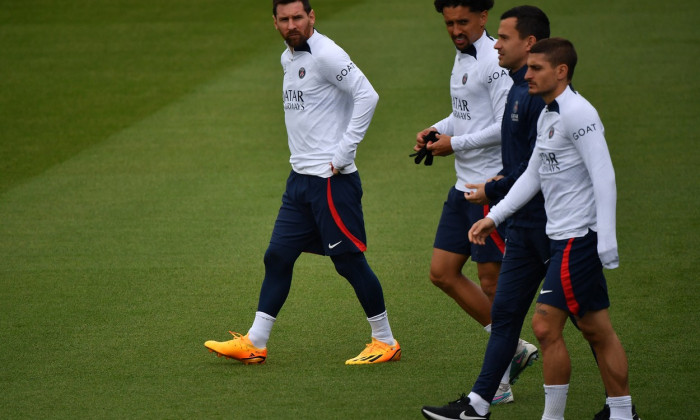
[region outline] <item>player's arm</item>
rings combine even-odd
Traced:
[[[598,232],[598,253],[604,267],[610,269],[618,267],[619,263],[616,235],[616,190],[615,173],[605,138],[603,125],[596,111],[592,108],[578,112],[575,119],[567,121],[568,132],[573,133],[573,143],[581,155],[592,181],[596,208],[596,220]]]
[[[526,170],[515,183],[504,199],[492,208],[487,216],[494,221],[495,226],[499,225],[523,206],[529,202],[540,190],[540,180],[538,170],[540,164],[538,152],[536,148],[531,157],[528,166]]]
[[[378,102],[379,96],[363,73],[350,59],[344,52],[339,51],[331,54],[324,55],[318,58],[321,70],[328,81],[353,98],[353,109],[350,121],[334,155],[331,163],[335,174],[354,162],[358,145],[362,140],[368,129]]]

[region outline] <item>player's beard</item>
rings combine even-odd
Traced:
[[[289,33],[288,33],[285,39],[286,42],[289,47],[294,48],[298,47],[305,44],[308,39],[304,34],[298,31],[294,31]]]

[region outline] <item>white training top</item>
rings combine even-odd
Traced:
[[[528,201],[541,189],[544,195],[547,218],[546,230],[549,237],[558,240],[585,236],[589,229],[598,232],[598,254],[605,268],[616,268],[619,264],[616,235],[616,192],[615,175],[604,133],[604,127],[595,108],[582,96],[568,88],[541,112],[537,125],[537,143],[526,170],[513,186],[505,198],[491,210],[488,216],[498,225]]]
[[[457,50],[450,81],[453,111],[448,117],[433,125],[440,133],[452,136],[451,144],[455,154],[455,167],[457,175],[456,190],[466,191],[465,183],[483,183],[488,179],[496,176],[502,168],[501,153],[501,121],[503,116],[507,94],[513,82],[507,71],[498,65],[498,53],[493,47],[496,41],[485,32],[465,54]]]
[[[326,178],[332,176],[331,164],[342,173],[351,173],[357,170],[354,161],[358,144],[363,138],[368,128],[378,101],[378,95],[363,73],[351,60],[347,53],[330,39],[314,30],[306,45],[292,51],[288,48],[282,53],[281,62],[284,71],[283,88],[283,100],[290,153],[290,162],[294,171],[301,174],[320,176]]]

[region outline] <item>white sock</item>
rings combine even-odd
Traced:
[[[504,384],[509,384],[510,380],[511,363],[510,365],[510,362],[501,380],[501,383]]]
[[[255,317],[254,321],[248,332],[248,337],[254,346],[260,348],[265,348],[270,335],[270,333],[276,318],[269,315],[263,312],[257,311]]]
[[[491,324],[489,324],[483,327],[486,332],[490,334],[491,332]]]
[[[488,413],[490,407],[490,403],[484,400],[480,395],[473,392],[470,392],[468,396],[470,400],[470,404],[479,415],[484,416]]]
[[[569,385],[565,384],[566,385],[544,385],[545,397],[545,407],[542,420],[564,420],[564,415]]]
[[[610,408],[610,420],[629,420],[633,419],[632,412],[632,403],[631,396],[627,396],[615,397],[607,397],[606,402]]]
[[[372,331],[372,337],[382,342],[393,346],[396,342],[393,336],[390,325],[388,320],[388,316],[385,310],[384,312],[380,314],[366,319],[369,321]]]

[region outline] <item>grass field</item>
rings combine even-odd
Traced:
[[[292,291],[269,341],[270,357],[264,366],[246,366],[212,356],[202,345],[206,339],[226,339],[228,329],[245,333],[252,322],[263,272],[262,260],[289,168],[280,94],[282,41],[272,26],[270,1],[246,0],[93,1],[1,0],[0,13],[0,418],[330,418],[375,419],[418,418],[423,404],[442,404],[467,391],[477,376],[487,338],[482,329],[427,280],[427,272],[435,227],[445,194],[455,178],[451,158],[438,159],[433,167],[416,166],[408,157],[415,133],[450,113],[448,82],[454,51],[430,0],[316,0],[317,27],[346,49],[380,93],[380,104],[357,158],[365,188],[364,207],[369,241],[368,260],[382,281],[393,330],[403,347],[402,362],[366,367],[347,367],[342,362],[362,349],[371,332],[349,285],[335,274],[329,259],[306,255],[298,261]],[[620,269],[606,272],[613,304],[610,314],[629,356],[632,395],[643,420],[697,418],[700,406],[694,392],[698,374],[700,299],[697,283],[700,226],[697,131],[700,85],[693,72],[700,66],[699,4],[695,1],[533,1],[549,14],[554,34],[573,40],[581,57],[573,84],[599,109],[617,174]],[[574,329],[566,328],[573,368],[566,419],[589,419],[603,406],[603,389],[589,350]],[[544,404],[540,362],[514,386],[516,403],[493,409],[494,419],[538,419]],[[520,2],[497,0],[488,27],[495,34],[500,13]],[[527,323],[522,337],[535,340]],[[471,263],[464,272],[475,275]]]

